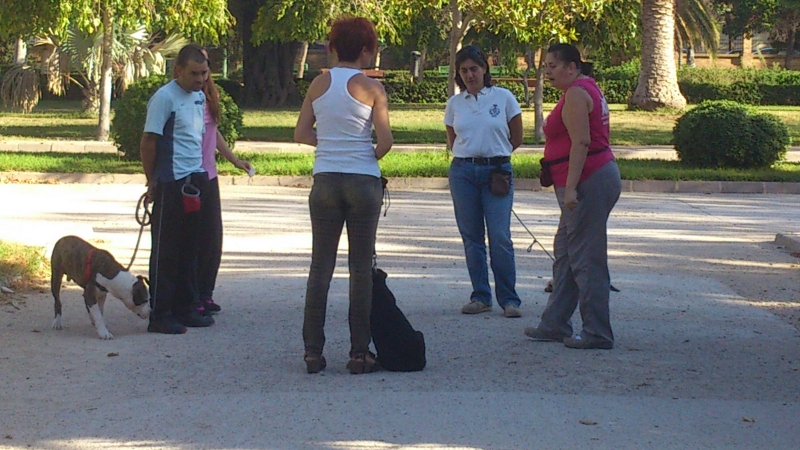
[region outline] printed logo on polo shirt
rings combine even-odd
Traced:
[[[493,106],[489,111],[489,113],[493,118],[498,116],[500,114],[500,110],[497,104],[493,104]]]

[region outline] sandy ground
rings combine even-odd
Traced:
[[[523,326],[535,325],[548,296],[541,290],[550,274],[550,260],[538,246],[526,251],[532,240],[519,223],[512,221],[523,319],[503,319],[500,308],[478,317],[458,314],[471,292],[449,197],[446,191],[395,191],[379,229],[379,265],[389,273],[388,283],[412,324],[426,334],[429,366],[421,373],[351,376],[344,370],[348,352],[346,240],[341,243],[339,263],[329,297],[326,352],[330,367],[320,375],[305,375],[302,359],[302,307],[311,243],[305,189],[224,186],[225,253],[216,296],[225,309],[214,326],[178,336],[146,334],[146,324],[114,300],[106,307],[107,324],[116,340],[98,340],[85,312],[79,290],[65,281],[64,331],[51,331],[52,299],[48,293],[15,296],[20,310],[7,303],[0,305],[0,449],[230,449],[310,449],[417,448],[502,449],[585,447],[601,448],[796,448],[800,438],[800,332],[800,272],[797,259],[772,243],[776,233],[798,229],[797,196],[624,194],[608,224],[612,281],[622,291],[612,295],[612,319],[618,344],[613,351],[575,351],[558,344],[530,342],[522,333]],[[132,216],[141,187],[113,185],[0,185],[0,237],[44,246],[66,233],[83,234],[111,250],[124,265],[132,254],[137,228]],[[551,192],[516,192],[515,210],[549,251],[559,215]],[[145,274],[148,236],[133,271]]]

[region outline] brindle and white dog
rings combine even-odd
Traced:
[[[54,299],[55,318],[53,324],[53,329],[62,329],[62,308],[60,297],[62,278],[66,274],[68,281],[73,281],[84,289],[83,296],[90,319],[101,339],[113,339],[114,337],[106,328],[103,317],[103,310],[107,292],[122,300],[126,307],[145,320],[150,316],[149,293],[144,277],[133,275],[119,264],[109,252],[96,248],[79,237],[67,236],[58,240],[53,249],[51,260],[51,288]]]

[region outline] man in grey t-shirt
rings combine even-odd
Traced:
[[[198,251],[198,236],[203,219],[202,194],[208,186],[208,176],[202,167],[202,137],[204,129],[205,96],[201,90],[209,74],[208,63],[199,45],[189,44],[181,49],[177,59],[176,78],[158,90],[148,102],[146,123],[140,147],[142,162],[148,185],[147,199],[153,202],[151,226],[150,289],[152,311],[148,331],[167,334],[181,334],[186,332],[186,327],[205,327],[214,324],[213,318],[200,314],[196,308],[199,300],[195,262]]]

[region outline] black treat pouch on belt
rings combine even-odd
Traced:
[[[550,164],[543,158],[540,159],[541,170],[539,176],[539,180],[542,187],[549,187],[554,184],[550,170]]]
[[[200,192],[199,188],[191,183],[191,176],[187,176],[185,182],[181,188],[183,207],[184,213],[194,213],[200,211],[201,203]]]
[[[490,174],[490,191],[493,195],[500,196],[504,196],[508,195],[510,191],[511,173],[510,171],[505,170],[498,166],[498,167],[493,168]]]

